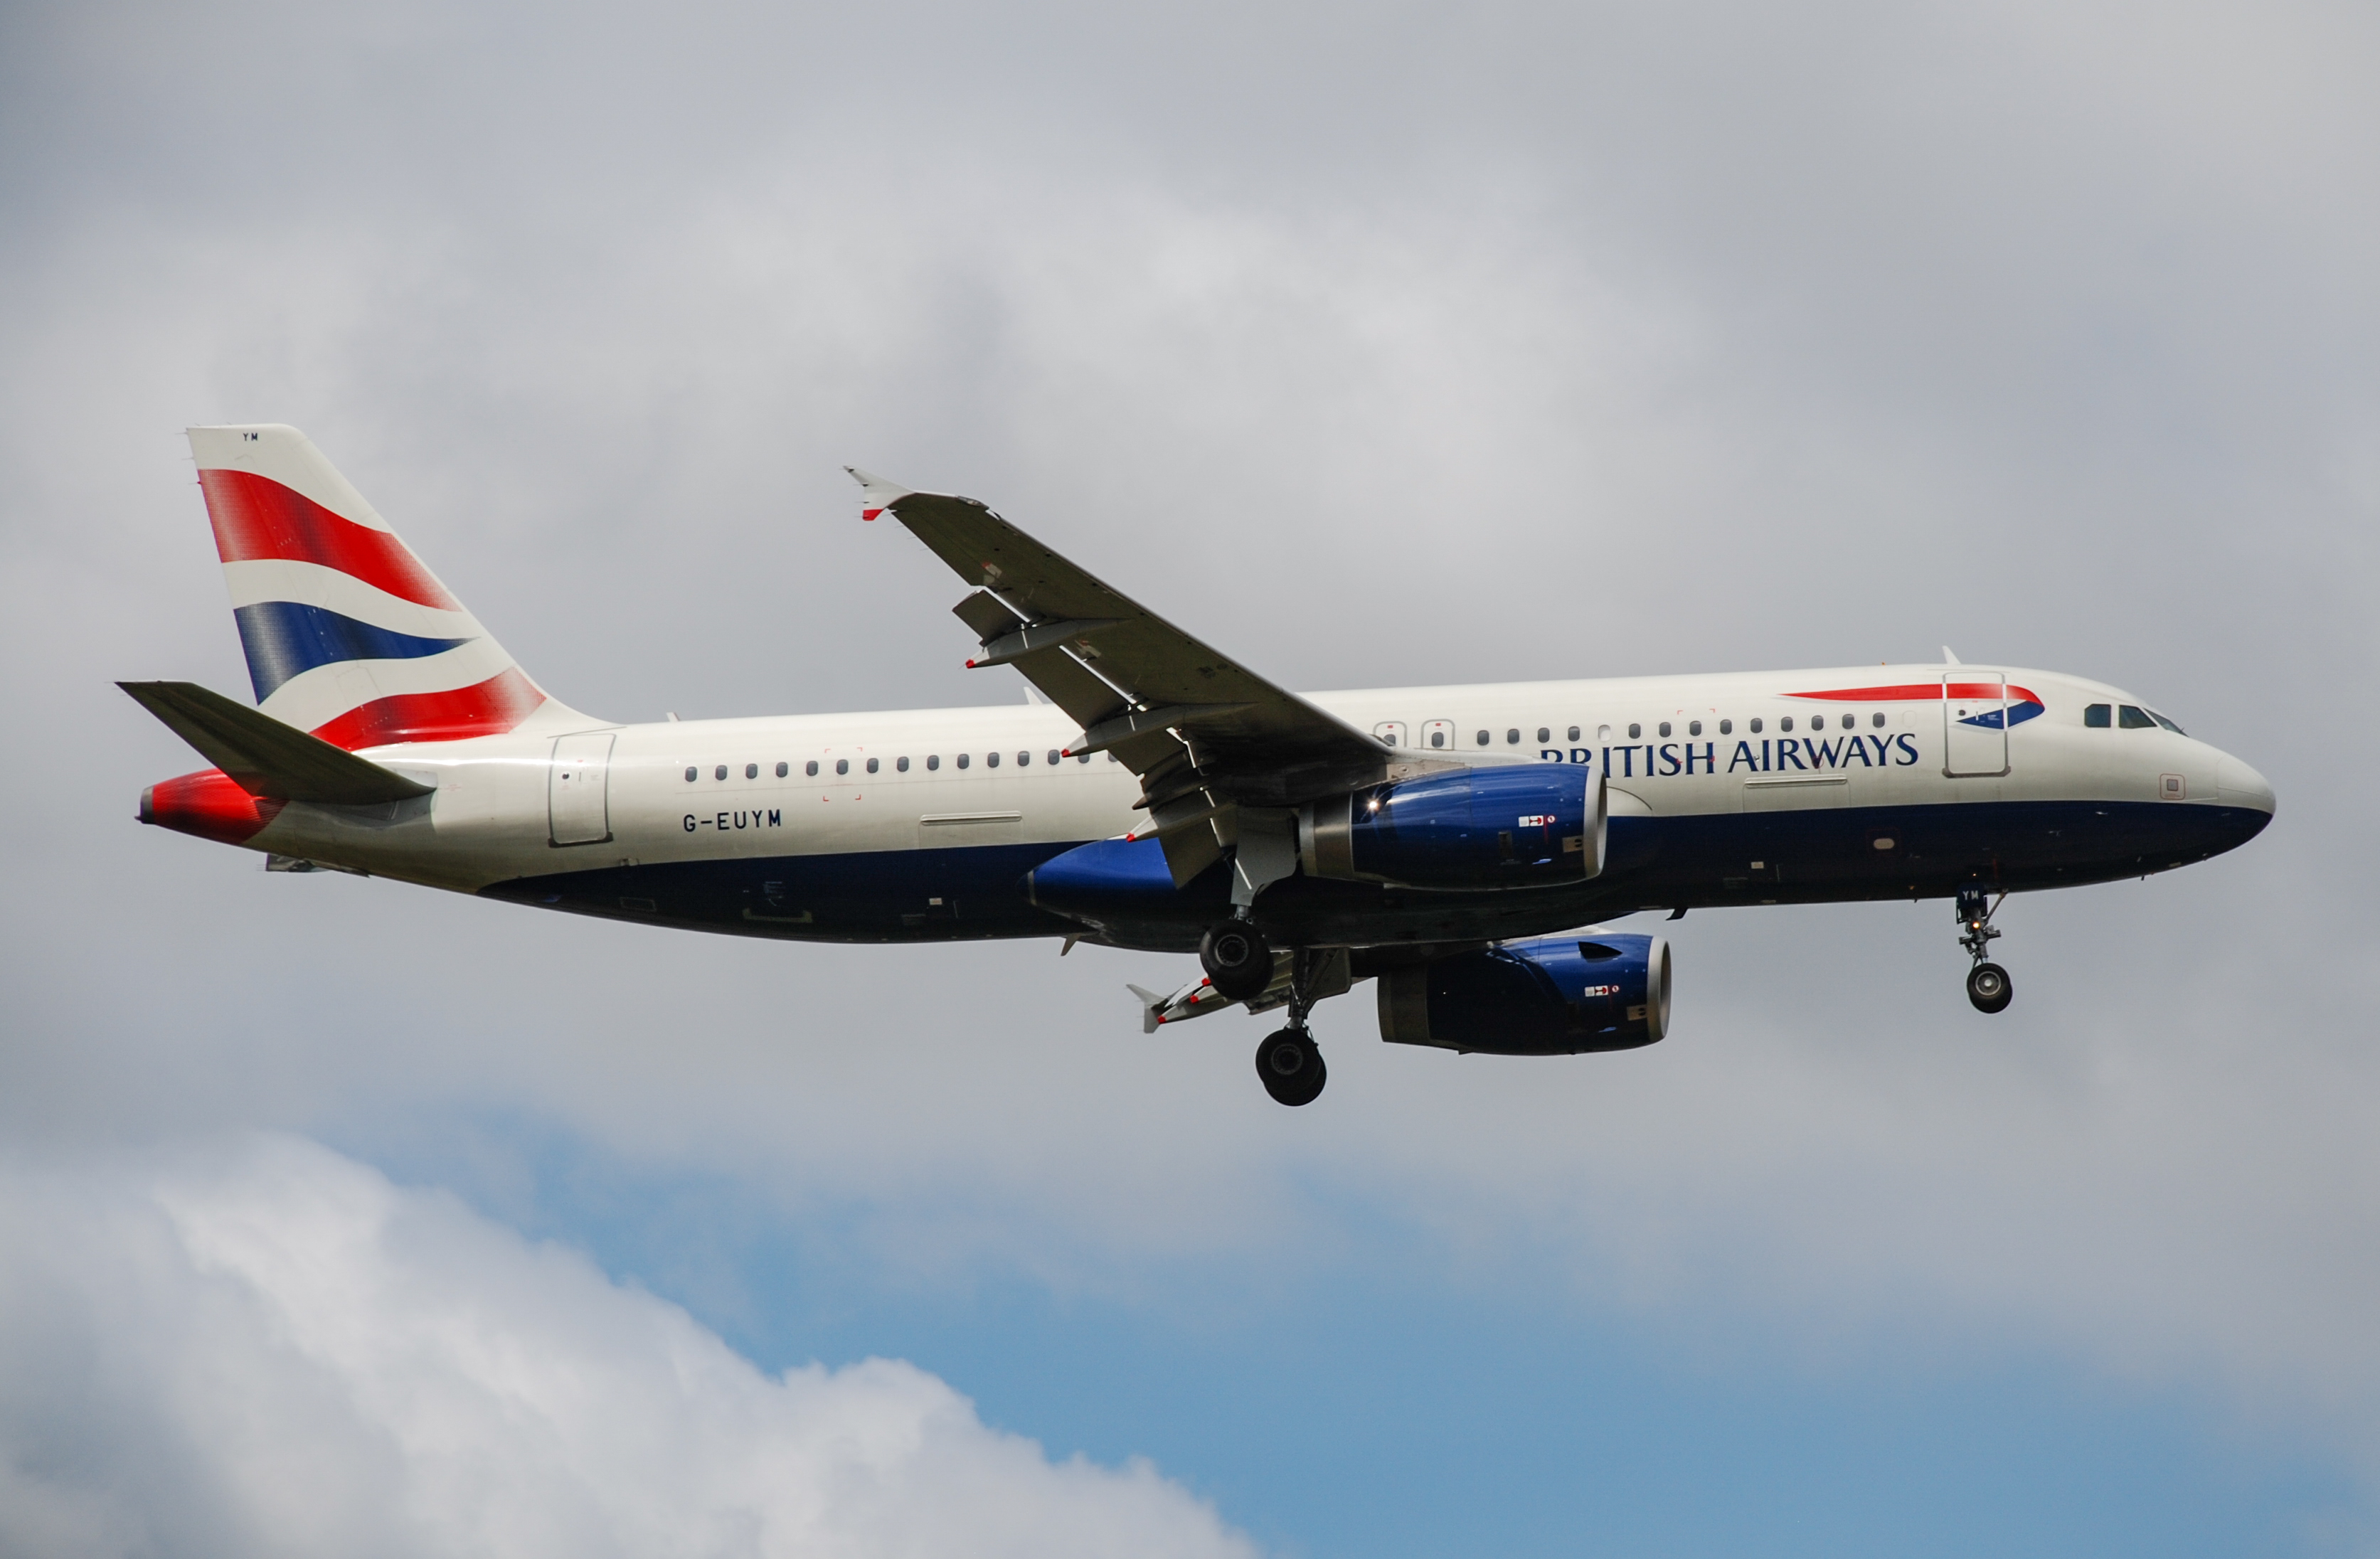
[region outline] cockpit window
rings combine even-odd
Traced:
[[[2119,707],[2119,728],[2129,730],[2141,729],[2156,729],[2156,723],[2144,709],[2134,706],[2125,705]]]
[[[2088,705],[2084,711],[2083,722],[2086,728],[2100,729],[2109,728],[2111,724],[2112,706],[2105,703]]]
[[[2177,734],[2186,734],[2180,726],[2169,719],[2155,711],[2149,711],[2152,717],[2159,726]]]

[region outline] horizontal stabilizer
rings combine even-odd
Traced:
[[[314,804],[357,805],[391,803],[431,793],[431,789],[243,704],[193,683],[174,682],[120,683],[119,686],[250,794]]]

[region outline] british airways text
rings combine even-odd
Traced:
[[[1840,769],[1856,765],[1870,767],[1915,766],[1921,760],[1913,734],[1903,732],[1893,736],[1850,734],[1830,738],[1778,738],[1737,741],[1723,768],[1718,765],[1717,742],[1649,743],[1600,748],[1607,779],[1746,772],[1765,773]],[[1585,747],[1541,749],[1542,760],[1592,766],[1597,749]]]

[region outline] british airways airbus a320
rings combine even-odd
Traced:
[[[1159,618],[969,499],[908,491],[859,472],[865,518],[895,517],[970,586],[954,611],[982,644],[971,666],[1013,666],[1049,700],[1040,705],[618,725],[567,708],[537,686],[297,429],[267,424],[189,430],[258,707],[182,682],[124,686],[214,766],[144,791],[141,821],[268,853],[270,868],[346,870],[612,919],[763,937],[874,943],[1041,937],[1199,955],[1203,973],[1170,995],[1140,991],[1146,1028],[1236,1005],[1288,1014],[1256,1054],[1265,1089],[1286,1106],[1311,1103],[1327,1075],[1306,1020],[1315,1003],[1375,978],[1383,1040],[1532,1057],[1629,1048],[1660,1041],[1670,1024],[1671,961],[1666,939],[1599,925],[1634,912],[1889,899],[1953,900],[1973,1006],[1990,1014],[2010,1004],[2010,976],[1986,955],[2005,894],[2137,876],[2204,860],[2254,838],[2276,805],[2265,780],[2131,694],[2058,672],[1942,664],[1292,695]]]

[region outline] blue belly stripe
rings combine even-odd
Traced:
[[[352,660],[417,659],[442,653],[474,641],[468,638],[442,639],[407,634],[370,624],[320,607],[287,601],[267,601],[236,609],[235,615],[256,697],[260,704],[289,679],[319,666]]]

